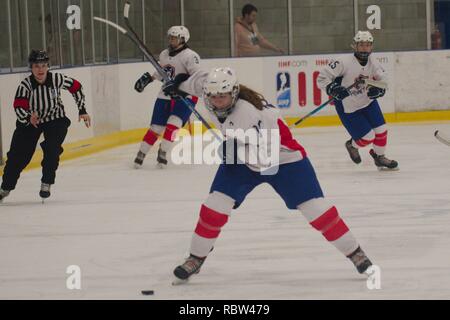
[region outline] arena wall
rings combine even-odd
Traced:
[[[93,119],[93,127],[87,130],[82,123],[78,123],[78,113],[70,93],[64,92],[63,97],[67,113],[72,122],[66,143],[73,143],[112,134],[117,138],[117,132],[131,132],[139,138],[138,129],[146,128],[149,123],[153,104],[161,84],[157,81],[151,84],[140,94],[133,90],[134,82],[144,72],[153,70],[148,62],[111,65],[104,65],[56,70],[78,79],[83,85],[86,98],[86,106]],[[399,52],[375,53],[377,58],[389,74],[389,90],[380,102],[388,120],[414,121],[423,120],[450,120],[450,79],[447,75],[450,71],[450,50],[445,50],[431,51]],[[337,55],[322,55],[221,59],[211,59],[203,60],[204,69],[209,69],[216,66],[230,66],[237,71],[240,82],[262,92],[271,103],[281,105],[281,112],[287,120],[292,122],[309,112],[328,99],[325,93],[319,92],[314,80],[321,68]],[[16,118],[12,105],[15,91],[19,83],[28,73],[0,75],[0,102],[3,155],[5,157],[15,125]],[[316,116],[305,121],[305,125],[339,124],[333,107],[326,107]],[[288,85],[280,89],[280,74],[288,78]],[[198,108],[203,115],[209,117],[200,99]],[[418,113],[425,111],[436,111],[432,113]]]

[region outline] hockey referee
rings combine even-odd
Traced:
[[[68,90],[74,98],[79,111],[79,121],[83,120],[86,126],[90,128],[91,120],[85,109],[85,98],[81,84],[77,80],[56,72],[49,72],[49,57],[45,51],[32,50],[28,59],[32,74],[23,80],[18,87],[13,104],[17,119],[16,124],[7,158],[0,190],[0,201],[10,194],[10,190],[14,190],[21,173],[31,160],[41,134],[44,134],[44,141],[40,144],[43,151],[41,188],[39,194],[42,199],[48,198],[50,194],[50,186],[55,183],[55,176],[63,150],[62,146],[71,122],[66,116],[61,99],[61,90]]]

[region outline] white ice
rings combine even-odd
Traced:
[[[352,264],[309,225],[299,212],[289,210],[269,186],[259,186],[232,216],[199,274],[185,286],[171,286],[173,268],[186,256],[201,203],[206,197],[215,172],[216,166],[172,166],[166,170],[155,169],[155,150],[150,154],[141,170],[133,170],[131,164],[138,146],[130,145],[61,164],[51,198],[43,205],[39,200],[40,169],[23,173],[17,188],[0,206],[0,299],[365,299],[417,299],[450,299],[450,148],[438,142],[432,134],[436,129],[450,133],[450,122],[430,124],[390,125],[388,156],[399,161],[401,170],[397,172],[379,172],[375,168],[366,148],[362,151],[363,163],[358,166],[351,162],[344,147],[347,136],[342,127],[300,129],[295,134],[307,150],[327,198],[334,203],[372,261],[381,267],[381,289],[368,290],[365,278],[357,273]],[[66,285],[66,268],[77,264],[81,269],[81,290],[67,290]],[[141,289],[155,290],[154,296],[140,296]]]

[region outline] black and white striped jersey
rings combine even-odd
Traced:
[[[37,112],[41,124],[52,120],[65,117],[64,106],[61,99],[61,89],[68,90],[74,98],[78,108],[80,115],[87,113],[85,107],[85,98],[81,84],[76,80],[60,73],[56,73],[48,72],[46,80],[44,84],[39,84],[32,75],[24,79],[20,84],[16,92],[14,103],[14,107],[19,123],[28,124],[32,112]]]

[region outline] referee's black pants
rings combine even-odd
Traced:
[[[4,169],[2,186],[0,187],[4,190],[14,190],[21,173],[30,162],[35,151],[39,138],[43,132],[44,137],[44,141],[40,144],[43,151],[43,159],[41,163],[42,167],[42,176],[41,183],[54,184],[57,169],[59,165],[59,160],[63,150],[62,145],[64,141],[71,122],[67,117],[54,120],[41,124],[36,128],[31,125],[25,126],[18,121],[12,138],[10,150],[7,154],[7,160]]]

